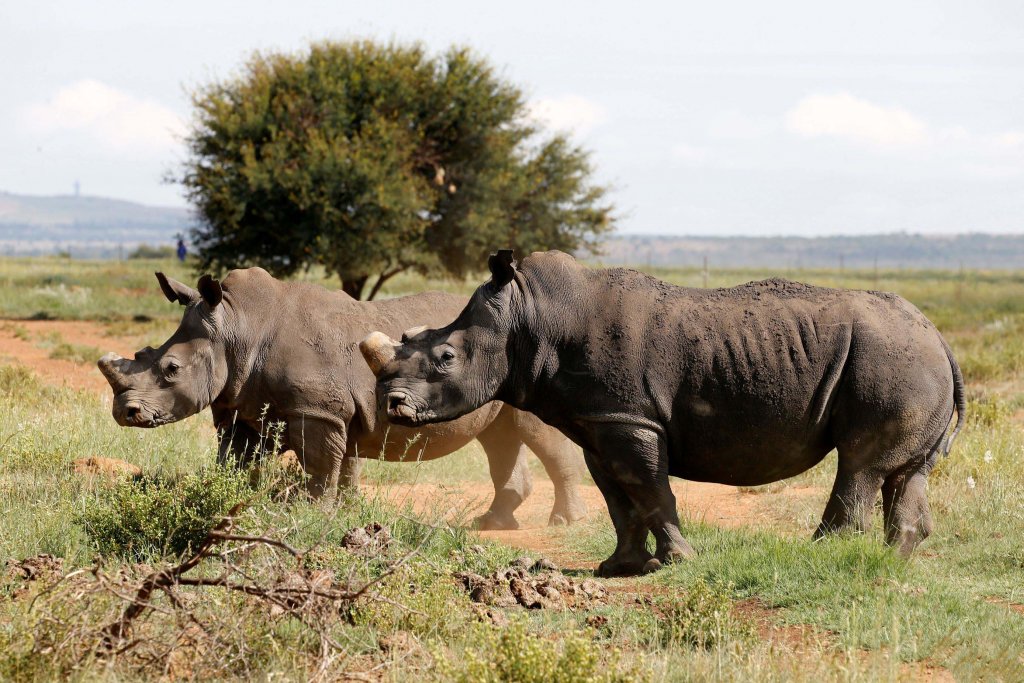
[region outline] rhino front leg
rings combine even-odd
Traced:
[[[642,573],[646,565],[653,557],[646,547],[646,542],[649,531],[638,511],[619,481],[609,472],[605,462],[591,451],[584,450],[584,458],[593,479],[604,497],[616,534],[616,546],[612,555],[600,563],[595,573],[601,577],[629,576]]]
[[[255,464],[263,444],[259,432],[255,429],[237,419],[237,415],[234,411],[214,410],[214,424],[217,431],[218,445],[217,464],[224,466],[232,465],[239,468],[248,468]]]
[[[334,497],[340,483],[346,449],[346,429],[343,423],[305,416],[299,416],[288,419],[289,443],[307,475],[307,491],[312,498],[326,497],[330,499]]]
[[[631,512],[655,538],[655,553],[639,568],[642,573],[654,571],[669,563],[694,555],[694,550],[681,535],[676,501],[669,482],[667,448],[659,435],[650,429],[633,425],[613,424],[600,429],[596,440],[601,446],[596,458],[587,458],[593,475],[595,468],[590,462],[599,458],[604,475],[618,485],[627,497]],[[646,530],[642,538],[646,544]]]

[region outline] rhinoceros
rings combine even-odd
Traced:
[[[889,293],[828,289],[774,278],[727,289],[682,289],[629,269],[588,269],[560,252],[534,253],[517,266],[508,250],[490,257],[491,279],[476,290],[465,308],[450,325],[409,334],[399,343],[379,331],[367,337],[359,346],[376,377],[380,407],[396,425],[417,426],[453,419],[495,399],[534,413],[582,446],[587,465],[606,501],[618,540],[614,553],[597,567],[600,576],[627,575],[651,571],[694,552],[681,533],[669,476],[735,485],[761,485],[797,475],[818,463],[833,449],[838,450],[838,473],[816,536],[847,528],[863,529],[881,488],[887,541],[906,555],[933,529],[926,496],[926,478],[940,453],[946,453],[964,421],[965,405],[962,375],[947,343],[922,313],[903,298]],[[653,556],[645,546],[650,531],[656,540]],[[947,436],[956,409],[958,426]]]
[[[527,445],[541,461],[555,486],[555,503],[549,519],[551,524],[572,523],[586,512],[577,488],[583,469],[580,451],[565,437],[530,414],[495,401],[454,421],[443,425],[405,429],[379,421],[374,398],[374,378],[357,352],[357,344],[371,329],[384,328],[396,333],[413,322],[440,321],[454,316],[465,304],[467,298],[436,292],[377,302],[356,301],[344,293],[307,283],[279,281],[260,268],[232,270],[222,282],[203,275],[196,289],[156,273],[163,295],[186,308],[178,330],[158,349],[144,348],[131,361],[108,353],[97,364],[114,391],[112,415],[121,426],[154,427],[186,418],[210,406],[219,435],[219,460],[249,460],[260,441],[264,424],[283,422],[282,447],[294,449],[309,476],[308,485],[311,495],[333,494],[338,486],[352,485],[358,473],[358,457],[392,460],[436,458],[451,453],[477,438],[486,453],[496,494],[488,511],[475,521],[481,528],[517,528],[514,511],[530,493],[531,479],[523,445]]]

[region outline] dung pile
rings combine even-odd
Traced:
[[[468,571],[457,572],[453,575],[465,588],[474,602],[493,607],[507,608],[522,607],[528,609],[559,609],[588,608],[604,604],[607,594],[602,584],[592,579],[577,580],[564,575],[547,559],[535,561],[527,557],[520,557],[505,568],[497,570],[487,577]]]
[[[47,554],[42,554],[21,560],[10,559],[6,562],[4,574],[0,578],[0,587],[6,584],[11,596],[17,598],[27,593],[31,583],[38,581],[46,585],[52,584],[62,578],[64,573],[63,559]]]

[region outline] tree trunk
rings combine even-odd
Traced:
[[[379,274],[376,281],[367,298],[367,301],[373,300],[378,293],[382,285],[390,278],[407,269],[407,266],[399,266],[389,271],[385,271]]]
[[[367,276],[349,280],[342,279],[342,290],[354,299],[359,300],[368,278]]]

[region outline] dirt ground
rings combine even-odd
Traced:
[[[57,332],[65,342],[96,347],[104,352],[112,351],[130,358],[138,348],[136,338],[108,336],[105,325],[89,321],[41,321],[19,320],[0,322],[0,360],[12,361],[29,368],[45,382],[58,386],[66,386],[91,392],[109,392],[109,386],[94,364],[83,364],[65,360],[50,358],[48,350],[38,345],[35,340]],[[21,339],[14,333],[18,327],[28,332],[29,339]]]

